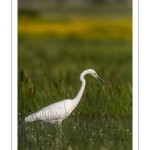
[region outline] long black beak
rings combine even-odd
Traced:
[[[97,78],[99,80],[104,84],[106,84],[98,75]]]

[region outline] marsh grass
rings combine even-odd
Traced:
[[[51,42],[40,40],[41,44],[35,41],[24,40],[26,44],[19,44],[20,51],[19,54],[18,87],[18,148],[21,149],[85,149],[119,149],[132,149],[132,94],[131,90],[132,86],[131,75],[131,60],[130,43],[126,42],[122,42],[126,47],[117,48],[116,44],[121,42],[112,42],[107,41],[113,50],[112,43],[114,43],[116,54],[110,54],[105,50],[109,48],[102,42],[96,42],[82,41],[66,40],[62,41],[53,39]],[[81,71],[88,68],[94,68],[97,72],[105,81],[107,85],[103,85],[91,76],[84,76],[87,82],[85,90],[81,100],[77,107],[67,119],[62,122],[62,127],[61,131],[57,126],[38,121],[27,123],[24,122],[25,117],[50,104],[57,101],[68,98],[73,98],[77,93],[80,86],[79,75]],[[33,44],[35,51],[31,48],[34,52],[30,51],[28,54],[26,47],[31,46],[33,41],[37,44]],[[65,49],[65,44],[72,45],[72,47]],[[55,47],[55,51],[49,51],[50,47]],[[88,47],[95,47],[92,45],[96,45],[93,55],[93,50]],[[80,50],[80,55],[76,53]],[[59,55],[61,52],[61,58]],[[118,58],[122,55],[122,58]],[[86,59],[81,59],[82,57]]]
[[[58,9],[40,9],[40,7],[36,11],[39,13],[31,12],[27,13],[26,11],[21,12],[18,23],[19,30],[18,35],[18,149],[29,149],[46,150],[50,149],[61,150],[76,150],[81,149],[94,150],[131,150],[132,148],[132,43],[131,38],[126,39],[123,35],[119,35],[124,38],[114,38],[116,32],[110,32],[112,36],[107,35],[107,38],[94,37],[96,31],[91,31],[91,37],[87,38],[83,32],[68,36],[70,31],[66,29],[59,28],[65,30],[67,36],[64,36],[60,30],[56,31],[54,36],[45,36],[45,33],[42,31],[43,37],[38,35],[35,36],[32,32],[27,32],[20,28],[23,24],[27,27],[31,24],[33,31],[36,23],[41,22],[40,26],[48,22],[48,26],[51,24],[53,19],[59,17],[53,23],[54,26],[59,24],[62,28],[65,24],[68,26],[73,25],[70,27],[74,30],[74,24],[80,23],[78,27],[87,24],[85,29],[88,30],[90,26],[83,18],[86,17],[87,8],[69,9],[62,9],[62,16],[58,17],[58,14],[60,14]],[[80,87],[79,75],[84,69],[93,68],[106,83],[105,86],[90,75],[85,76],[86,81],[86,87],[80,102],[79,104],[69,117],[62,122],[62,127],[39,121],[25,123],[24,119],[27,116],[52,103],[68,98],[74,98]],[[120,9],[119,10],[112,8],[108,10],[106,15],[104,8],[100,9],[93,9],[88,17],[91,21],[93,16],[96,21],[90,24],[92,26],[96,26],[100,28],[98,18],[102,19],[102,15],[112,25],[116,19],[121,23],[124,18],[129,21],[131,16],[125,13],[127,11]],[[63,14],[67,14],[68,11],[68,21],[60,23],[59,19],[64,19]],[[128,37],[131,37],[131,23],[128,24],[127,30]],[[102,24],[103,27],[107,28],[107,24]],[[119,30],[124,28],[119,25]],[[78,37],[81,33],[82,38]],[[45,28],[41,30],[47,30],[47,28]],[[79,21],[77,18],[79,15]],[[114,9],[112,14],[112,9]]]
[[[132,145],[131,143],[132,139],[132,137],[131,118],[125,117],[120,118],[120,117],[111,116],[103,118],[100,116],[90,117],[92,116],[86,116],[78,115],[76,116],[71,116],[65,121],[64,122],[62,127],[61,128],[57,126],[42,122],[37,121],[29,124],[25,124],[25,123],[20,126],[19,125],[18,134],[20,138],[18,140],[19,144],[19,148],[22,149],[26,148],[27,149],[69,149],[69,147],[72,149],[102,149],[103,147],[107,149],[131,149]]]

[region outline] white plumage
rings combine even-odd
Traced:
[[[97,74],[93,69],[89,69],[84,71],[80,74],[80,76],[81,86],[79,91],[77,95],[74,99],[68,99],[57,102],[47,106],[36,112],[32,114],[25,118],[25,122],[31,122],[37,120],[41,120],[47,122],[49,122],[53,124],[56,123],[60,125],[62,121],[68,117],[78,104],[80,100],[84,90],[86,82],[83,75],[90,74],[101,81],[101,82],[105,84],[105,83]]]

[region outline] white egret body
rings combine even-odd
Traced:
[[[80,100],[84,90],[86,82],[83,75],[90,74],[101,81],[101,82],[105,84],[105,83],[97,74],[93,69],[89,69],[84,71],[80,74],[80,76],[81,86],[79,91],[75,98],[71,100],[72,99],[68,99],[57,102],[47,106],[40,110],[32,114],[25,118],[26,123],[27,122],[31,122],[37,120],[41,120],[47,122],[49,122],[53,124],[56,123],[60,125],[62,121],[68,117],[78,104]]]

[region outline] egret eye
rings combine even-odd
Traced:
[[[94,73],[95,76],[98,76],[96,75],[98,74]]]

